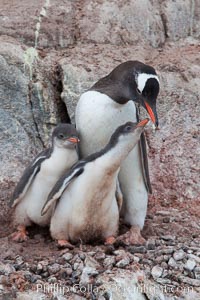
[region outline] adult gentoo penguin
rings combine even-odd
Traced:
[[[159,80],[154,68],[137,61],[128,61],[119,65],[109,74],[101,79],[91,87],[91,89],[82,94],[78,102],[75,113],[76,125],[78,131],[82,142],[80,146],[81,157],[85,157],[106,145],[113,131],[120,125],[128,121],[137,121],[137,111],[134,101],[145,108],[154,124],[158,127],[158,119],[156,109],[156,101],[159,91]],[[142,133],[140,142],[131,152],[127,158],[122,164],[119,175],[119,180],[124,198],[124,204],[122,210],[122,215],[126,223],[131,225],[131,229],[127,234],[122,237],[125,243],[130,244],[136,244],[145,242],[140,232],[143,227],[147,209],[148,191],[151,192],[151,188],[148,171],[148,162],[146,152],[145,136]]]
[[[50,193],[41,214],[45,214],[50,206],[57,201],[56,207],[51,219],[50,229],[52,237],[64,245],[68,246],[72,243],[79,241],[87,242],[96,239],[102,239],[107,243],[113,243],[117,234],[119,219],[119,211],[116,199],[116,193],[117,179],[121,163],[138,142],[141,134],[145,126],[149,121],[147,118],[139,123],[128,122],[123,125],[119,126],[111,137],[109,142],[103,149],[80,161],[72,167],[70,171],[60,178]]]
[[[71,124],[59,124],[54,130],[52,134],[52,146],[40,153],[25,170],[21,178],[14,191],[14,193],[10,203],[12,207],[15,207],[14,216],[14,225],[17,226],[17,231],[13,235],[13,239],[17,241],[22,241],[27,239],[26,227],[31,225],[33,223],[44,226],[49,224],[51,213],[51,209],[45,216],[41,216],[41,210],[47,199],[49,193],[57,181],[72,165],[78,161],[78,156],[76,146],[79,140],[76,129]]]

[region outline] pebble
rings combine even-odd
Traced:
[[[164,261],[164,256],[158,256],[155,258],[155,262],[159,264],[162,263],[163,259]]]
[[[169,223],[170,221],[170,217],[164,217],[163,219],[163,223]]]
[[[169,274],[168,275],[168,270],[164,269],[163,271],[162,278],[164,278],[168,276]]]
[[[114,256],[109,256],[105,258],[103,264],[105,268],[112,268],[114,265],[116,261]]]
[[[60,265],[58,263],[54,263],[53,265],[48,266],[48,268],[47,268],[49,272],[50,276],[52,274],[54,274],[60,271]]]
[[[123,268],[127,266],[128,264],[129,266],[130,260],[128,257],[126,257],[117,262],[116,267],[121,268]]]
[[[174,251],[174,247],[168,247],[166,248],[159,249],[156,251],[156,255],[161,255],[164,254],[162,255],[167,254],[165,255],[169,254],[172,254]]]
[[[84,285],[84,286],[89,284],[91,281],[91,277],[98,275],[100,273],[97,270],[91,267],[84,267],[83,271],[80,278],[80,283],[78,284],[83,285]]]
[[[165,241],[174,241],[176,238],[176,236],[170,235],[163,235],[165,236],[161,236],[161,240],[162,239]]]
[[[155,240],[151,239],[149,240],[148,240],[146,244],[146,248],[149,250],[155,250],[156,246],[155,244]]]
[[[163,255],[163,260],[167,262],[169,261],[170,257],[169,255]]]
[[[146,265],[150,265],[150,266],[154,263],[150,260],[145,258],[143,260],[142,258],[142,263]]]
[[[72,272],[72,268],[66,268],[66,273],[69,277],[71,275],[73,271]]]
[[[18,257],[17,255],[15,259],[16,263],[16,264],[21,265],[24,263],[24,262],[21,256],[18,255]]]
[[[190,249],[188,250],[187,251],[188,254],[192,254],[193,252],[194,251]]]
[[[158,211],[157,210],[156,215],[166,216],[170,215],[170,212],[168,211]]]
[[[92,268],[96,268],[100,267],[100,265],[93,257],[87,256],[86,255],[85,262],[85,266],[91,267]]]
[[[7,285],[9,284],[9,277],[6,275],[0,275],[0,284]]]
[[[194,279],[187,277],[186,277],[182,275],[181,274],[178,278],[180,282],[187,284],[191,286],[200,287],[200,280]]]
[[[170,285],[171,284],[171,280],[166,278],[157,278],[155,279],[157,283],[159,283],[163,285]],[[165,298],[163,298],[163,300],[167,299]],[[154,297],[153,299],[155,299]]]
[[[125,250],[116,250],[112,253],[114,253],[114,255],[119,256],[126,256],[127,254]]]
[[[53,276],[51,277],[49,277],[48,280],[49,283],[56,283],[57,282],[57,278]]]
[[[96,261],[97,260],[101,260],[105,259],[106,256],[104,252],[97,252],[95,256]]]
[[[45,272],[40,275],[44,278],[45,278],[49,277],[49,273],[47,272]]]
[[[155,242],[156,247],[157,246],[160,246],[162,244],[160,239],[157,239]]]
[[[39,300],[37,299],[41,300],[45,300],[46,299],[46,295],[43,293],[41,293],[37,291],[29,291],[27,292],[18,292],[17,295],[17,300]]]
[[[63,294],[55,292],[54,291],[53,300],[66,300],[66,298]],[[83,298],[75,298],[72,300],[83,300]]]
[[[62,256],[66,261],[70,261],[73,257],[72,253],[68,253],[70,252],[63,254]]]
[[[175,260],[171,257],[168,262],[168,264],[170,267],[177,268],[177,264]]]
[[[198,263],[200,263],[200,258],[197,256],[193,254],[188,254],[188,257],[193,259]]]
[[[74,271],[72,273],[72,277],[78,280],[80,275],[81,275],[81,271],[79,270]]]
[[[38,263],[37,268],[38,273],[41,273],[43,269],[43,265],[40,263]]]
[[[16,271],[14,267],[10,264],[6,264],[0,263],[0,274],[4,275],[8,275]]]
[[[37,269],[38,273],[45,272],[47,271],[47,269],[49,262],[46,260],[38,262]]]
[[[129,252],[133,254],[138,253],[142,253],[142,254],[147,252],[147,249],[143,246],[129,246],[128,249]]]
[[[77,270],[79,267],[79,263],[74,263],[73,268],[73,270]]]
[[[79,253],[79,256],[82,261],[85,260],[86,257],[84,253]]]
[[[194,269],[196,265],[196,261],[193,259],[188,259],[185,265],[184,266],[185,269],[189,271],[193,271],[193,269]]]
[[[195,272],[200,273],[200,267],[196,267],[195,270]]]
[[[155,279],[161,277],[162,277],[163,272],[163,268],[161,268],[161,267],[157,265],[153,267],[151,271],[152,277]]]
[[[82,261],[79,256],[78,254],[75,254],[71,260],[71,263],[80,262]]]
[[[4,291],[4,287],[1,283],[0,286],[0,292]]]
[[[91,251],[87,253],[89,256],[93,256],[97,253],[95,251]]]
[[[184,259],[186,257],[186,253],[181,249],[178,251],[174,252],[173,257],[173,258],[177,261]]]
[[[140,260],[141,259],[137,256],[133,256],[133,261],[138,263]],[[151,262],[151,261],[150,260],[150,262]]]
[[[161,267],[164,269],[167,269],[168,268],[168,264],[164,261],[161,263]]]

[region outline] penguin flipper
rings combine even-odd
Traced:
[[[47,149],[46,149],[37,155],[33,161],[31,162],[25,170],[22,176],[15,189],[12,197],[9,203],[10,208],[11,207],[14,207],[22,200],[29,188],[38,172],[40,171],[41,163],[51,155],[51,152],[49,148]]]
[[[139,145],[141,157],[142,167],[143,176],[146,188],[148,193],[152,194],[152,190],[150,178],[149,172],[148,161],[147,150],[146,143],[146,139],[144,131],[143,131],[140,137]],[[139,121],[139,108],[140,107],[136,106],[136,116],[138,123]]]
[[[119,180],[117,177],[116,191],[115,194],[116,198],[119,211],[120,212],[122,207],[123,201],[123,195],[120,187]]]
[[[47,200],[42,209],[41,213],[42,217],[48,210],[55,201],[59,200],[66,188],[68,187],[72,180],[73,180],[77,177],[83,173],[84,169],[82,165],[75,165],[69,172],[61,177],[57,182],[51,191],[47,199]]]
[[[145,183],[145,185],[147,189],[148,193],[152,194],[152,189],[151,185],[149,172],[148,161],[147,151],[146,142],[145,134],[143,131],[140,138],[140,140],[139,144],[140,148],[142,164],[143,175]]]

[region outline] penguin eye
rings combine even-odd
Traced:
[[[136,89],[137,93],[141,95],[142,93],[137,87]]]
[[[59,135],[60,140],[61,139],[65,138],[64,137],[64,136],[61,132]]]
[[[131,131],[132,127],[129,125],[125,127],[125,131],[127,132]]]

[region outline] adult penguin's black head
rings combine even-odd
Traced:
[[[95,90],[106,94],[110,97],[115,101],[121,104],[124,104],[131,100],[138,103],[146,109],[153,123],[158,127],[158,118],[156,108],[156,101],[159,91],[159,81],[158,77],[154,68],[141,62],[137,61],[128,61],[119,65],[109,74],[105,77],[99,80],[90,90]]]

